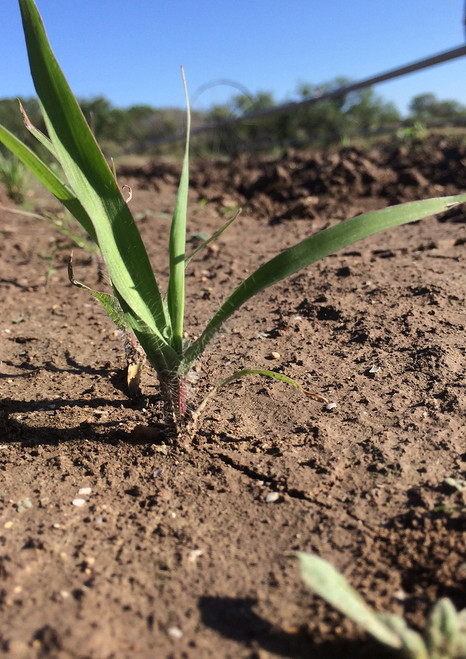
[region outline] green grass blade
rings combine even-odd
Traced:
[[[91,288],[75,279],[73,273],[72,260],[72,256],[71,254],[68,265],[68,275],[70,283],[91,293],[102,305],[112,320],[119,329],[127,333],[131,331],[131,328],[121,307],[118,301],[114,296],[104,293],[99,292]]]
[[[191,261],[199,252],[210,244],[214,240],[220,236],[237,218],[240,214],[242,209],[239,209],[231,218],[208,238],[204,241],[186,258],[185,263],[185,267],[187,267]]]
[[[48,224],[53,227],[61,234],[70,238],[76,246],[91,254],[98,254],[99,252],[98,248],[95,244],[63,225],[59,220],[55,220],[51,217],[47,217],[39,214],[21,209],[5,206],[0,203],[0,210],[7,211],[7,212],[37,219]]]
[[[53,156],[55,159],[57,156],[51,140],[32,124],[22,104],[19,101],[19,106],[21,113],[23,117],[23,121],[26,128]]]
[[[55,174],[50,167],[19,139],[4,127],[0,124],[0,140],[41,182],[71,213],[83,227],[95,242],[97,242],[96,234],[92,223],[88,215],[82,205],[66,183]]]
[[[461,195],[417,201],[387,208],[352,218],[337,225],[328,228],[308,238],[279,254],[261,266],[244,281],[223,304],[209,323],[200,337],[187,350],[180,368],[181,373],[187,372],[223,323],[243,304],[258,292],[326,256],[361,239],[383,230],[421,219],[428,216],[445,211],[454,204],[466,201],[466,194]]]
[[[302,387],[296,382],[288,376],[272,371],[261,369],[243,369],[236,372],[230,376],[221,381],[214,389],[218,389],[236,380],[249,375],[259,375],[279,380],[290,384],[298,390],[302,391]]]
[[[259,375],[283,381],[290,384],[301,392],[306,393],[299,384],[289,377],[279,373],[262,369],[243,369],[234,373],[217,384],[204,398],[193,414],[191,426],[191,432],[193,432],[197,426],[200,418],[207,404],[215,395],[219,389],[236,380],[249,375]]]
[[[182,69],[183,82],[186,100],[187,114],[186,144],[181,177],[171,226],[169,244],[170,269],[167,293],[167,306],[171,321],[172,335],[172,345],[180,356],[182,352],[185,293],[185,260],[186,238],[187,209],[189,180],[189,149],[190,127],[190,111],[189,102],[184,74]]]
[[[140,236],[133,219],[114,178],[49,45],[42,21],[33,0],[19,0],[32,76],[41,104],[48,132],[59,160],[73,191],[79,199],[93,223],[98,242],[118,297],[125,312],[133,314],[135,319],[140,320],[145,329],[156,334],[161,345],[168,345],[164,333],[170,323],[145,250]]]

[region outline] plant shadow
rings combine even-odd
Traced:
[[[269,652],[275,655],[292,659],[352,659],[396,659],[400,654],[394,652],[369,639],[365,640],[337,639],[324,642],[315,642],[307,630],[303,629],[293,633],[280,629],[257,614],[254,610],[257,601],[252,598],[205,596],[200,599],[199,607],[203,623],[224,637],[245,645],[256,652],[251,656],[261,656],[263,651]]]
[[[16,442],[24,446],[45,445],[53,445],[85,439],[96,442],[114,445],[121,441],[133,444],[159,443],[169,439],[169,428],[149,414],[147,420],[148,432],[135,434],[121,427],[120,417],[105,421],[101,419],[80,421],[74,426],[57,428],[52,425],[32,426],[16,417],[17,414],[26,414],[38,411],[68,409],[73,408],[95,410],[102,406],[116,410],[123,408],[130,410],[139,409],[146,407],[150,409],[156,402],[152,398],[139,401],[135,401],[125,398],[110,400],[101,397],[90,399],[62,399],[55,398],[25,401],[6,398],[2,400],[2,408],[0,412],[0,432],[3,442]]]

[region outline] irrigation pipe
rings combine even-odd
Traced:
[[[347,95],[349,93],[430,67],[462,57],[466,55],[466,44],[401,67],[396,68],[352,84],[347,85],[308,99],[297,102],[290,102],[277,107],[269,108],[219,122],[208,124],[191,129],[191,136],[218,129],[253,119],[272,115],[314,104]],[[145,142],[143,146],[133,147],[124,151],[119,155],[124,155],[152,147],[177,141],[185,138],[185,132],[181,131],[172,135]]]

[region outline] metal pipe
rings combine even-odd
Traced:
[[[346,95],[351,92],[356,91],[380,83],[458,58],[466,55],[466,45],[464,45],[415,62],[339,88],[312,98],[297,102],[290,102],[277,107],[269,108],[223,121],[197,127],[191,130],[192,136],[208,131],[220,129],[224,127],[253,119],[272,115],[314,104]],[[125,154],[144,149],[185,139],[184,130],[173,135],[146,142],[143,147],[132,148],[123,152]],[[466,25],[466,14],[465,16],[465,27]]]

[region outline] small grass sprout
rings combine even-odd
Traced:
[[[426,138],[428,133],[426,127],[424,123],[416,119],[412,125],[408,126],[404,126],[397,129],[396,134],[397,139],[404,144],[408,145],[413,143],[417,144],[423,142]]]
[[[27,179],[28,170],[18,158],[10,156],[5,156],[0,152],[0,180],[4,186],[8,197],[17,204],[22,204],[25,200],[25,190]]]
[[[344,615],[365,629],[365,631],[381,643],[395,650],[399,650],[401,654],[409,659],[464,659],[466,655],[466,609],[458,613],[450,600],[444,597],[436,602],[428,618],[426,628],[423,636],[408,627],[404,619],[397,615],[377,613],[370,608],[359,594],[353,589],[342,575],[329,563],[320,557],[299,551],[298,556],[301,577],[306,585]]]
[[[262,264],[229,294],[196,340],[190,342],[184,336],[187,208],[189,176],[189,145],[190,123],[189,101],[186,93],[187,115],[186,144],[181,176],[171,226],[168,245],[169,278],[166,294],[161,292],[136,225],[112,170],[105,159],[62,72],[49,44],[41,18],[33,0],[19,0],[31,72],[49,136],[40,133],[25,117],[26,125],[59,164],[60,170],[51,167],[6,129],[0,125],[0,141],[16,155],[74,216],[100,250],[108,272],[113,294],[90,292],[102,302],[114,321],[130,336],[134,335],[147,359],[156,371],[168,415],[178,430],[186,424],[188,405],[188,376],[193,366],[222,326],[246,301],[266,288],[324,257],[361,239],[383,230],[445,211],[449,204],[466,200],[466,194],[414,202],[355,217],[305,239]],[[262,369],[243,369],[237,373],[247,375]],[[234,374],[222,381],[229,381],[240,375]],[[278,378],[279,374],[264,372],[268,376]]]

